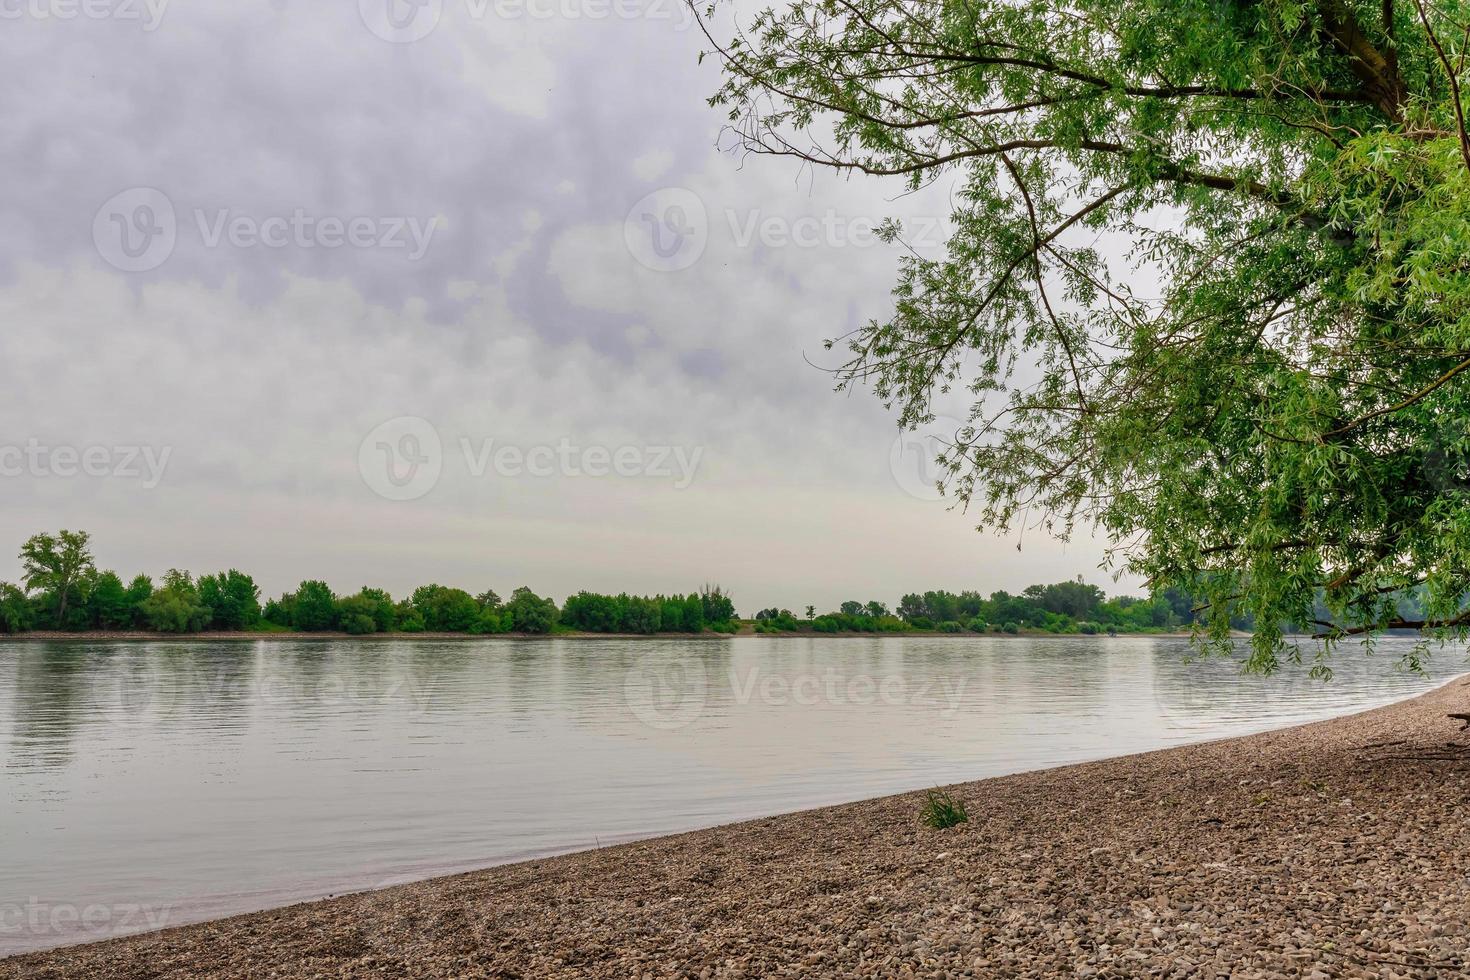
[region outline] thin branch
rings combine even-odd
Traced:
[[[1470,367],[1470,359],[1465,359],[1423,389],[1395,404],[1363,415],[1340,427],[1323,434],[1323,440],[1344,434],[1354,428],[1375,418],[1394,413],[1410,406],[1421,400],[1462,372]]]
[[[1440,62],[1445,70],[1451,89],[1461,151],[1467,170],[1470,170],[1470,133],[1467,128],[1458,76],[1429,20],[1427,13],[1421,0],[1413,0],[1425,32]]]

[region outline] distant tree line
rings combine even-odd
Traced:
[[[307,580],[294,591],[262,603],[259,588],[248,574],[232,569],[196,578],[186,571],[170,570],[158,580],[139,574],[126,583],[115,572],[96,569],[85,532],[64,531],[30,537],[19,552],[24,574],[21,586],[0,582],[0,634],[52,629],[72,632],[141,630],[180,634],[215,631],[390,633],[541,634],[563,631],[631,634],[737,632],[737,614],[731,597],[717,585],[684,595],[637,596],[578,592],[561,605],[522,586],[503,601],[493,590],[474,595],[462,589],[430,583],[398,601],[381,589],[365,587],[353,594],[337,595],[324,581]],[[935,590],[904,595],[893,610],[879,600],[843,602],[838,609],[821,615],[808,605],[802,618],[782,607],[761,609],[754,615],[755,632],[884,633],[931,631],[954,633],[1122,633],[1163,632],[1190,625],[1201,612],[1196,598],[1172,588],[1149,598],[1108,596],[1079,579],[1025,588],[1021,593]],[[1399,599],[1401,617],[1411,620],[1419,613],[1420,594],[1410,590]],[[1241,617],[1231,625],[1248,631],[1255,624]],[[1319,601],[1317,622],[1326,622],[1330,614]]]
[[[23,573],[22,585],[0,582],[0,633],[58,630],[71,632],[140,630],[179,634],[213,631],[403,633],[548,634],[560,629],[600,632],[734,632],[734,605],[717,585],[684,597],[605,596],[584,592],[570,598],[564,610],[527,587],[517,588],[505,602],[492,590],[474,596],[465,590],[434,584],[423,586],[397,602],[385,590],[366,587],[351,595],[336,595],[324,581],[307,580],[295,590],[262,604],[260,589],[249,575],[234,569],[195,579],[188,571],[170,570],[157,581],[137,574],[127,585],[115,572],[96,569],[87,532],[62,531],[57,534],[35,534],[20,551]]]
[[[432,584],[417,588],[408,598],[395,602],[385,590],[367,587],[352,595],[336,596],[323,581],[307,580],[298,589],[266,603],[261,614],[262,622],[275,629],[301,632],[340,631],[355,635],[378,633],[439,633],[494,634],[514,632],[544,634],[553,632],[558,622],[558,610],[553,600],[539,596],[527,587],[517,588],[505,602],[491,589],[475,597],[461,589]]]
[[[582,591],[568,598],[561,609],[562,622],[571,629],[589,632],[654,634],[660,632],[698,633],[708,628],[721,632],[734,632],[736,616],[733,601],[717,586],[706,586],[701,592],[680,596],[638,597],[623,593],[615,596]]]
[[[1163,632],[1190,625],[1198,613],[1192,598],[1177,590],[1168,590],[1150,598],[1123,596],[1109,598],[1098,588],[1079,579],[1046,585],[1031,585],[1017,595],[1004,591],[992,592],[988,598],[973,590],[956,593],[939,590],[904,595],[894,611],[878,600],[842,602],[838,610],[819,615],[808,605],[804,621],[786,609],[766,608],[756,614],[756,632],[784,632],[808,629],[818,632],[900,632],[913,630],[958,633],[966,632],[1018,634],[1022,631],[1083,634]],[[1249,622],[1241,622],[1239,628],[1249,628]]]

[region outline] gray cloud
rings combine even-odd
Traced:
[[[370,579],[400,590],[429,577],[503,588],[523,581],[560,595],[577,588],[675,589],[722,577],[748,605],[896,596],[897,589],[928,584],[993,588],[1091,570],[1099,549],[1028,540],[1026,551],[973,534],[965,518],[903,492],[889,470],[892,419],[868,396],[833,397],[821,341],[884,313],[899,252],[863,233],[884,217],[901,217],[927,248],[940,241],[946,189],[899,197],[900,189],[803,173],[780,161],[737,161],[715,150],[721,116],[703,103],[718,78],[677,18],[600,15],[595,4],[524,7],[445,0],[433,31],[412,43],[390,43],[367,29],[357,3],[167,3],[153,30],[126,19],[20,19],[4,25],[0,50],[16,83],[0,90],[0,146],[13,178],[0,188],[1,444],[169,447],[173,456],[157,489],[115,478],[0,477],[0,539],[14,543],[39,527],[84,526],[96,531],[103,558],[124,570],[240,564],[277,591],[310,571],[345,589]],[[701,449],[698,476],[683,490],[658,477],[479,477],[466,468],[459,443]],[[443,474],[430,493],[411,501],[383,500],[358,471],[359,446],[376,425],[405,415],[430,420],[444,442]],[[164,216],[158,197],[134,193],[98,216],[104,202],[138,188],[154,188],[174,211],[173,243],[160,260],[142,235]],[[652,194],[651,225],[631,211]],[[4,545],[0,579],[16,574]]]

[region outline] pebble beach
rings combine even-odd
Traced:
[[[818,809],[463,874],[120,939],[0,959],[0,978],[604,977],[609,978],[922,977],[1458,977],[1470,974],[1470,737],[1447,713],[1470,711],[1470,679],[1461,678],[1415,699],[1347,717],[1239,738],[946,787],[968,809],[969,821],[940,831],[918,821],[922,792]]]

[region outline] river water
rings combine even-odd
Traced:
[[[1229,659],[1191,663],[1188,641],[1176,638],[750,638],[719,639],[394,641],[0,642],[0,955],[247,911],[475,867],[831,803],[1244,733],[1353,711],[1409,696],[1466,669],[1463,651],[1439,650],[1424,678],[1394,667],[1408,640],[1385,640],[1372,658],[1343,646],[1327,684],[1298,669],[1270,678],[1243,675]]]

